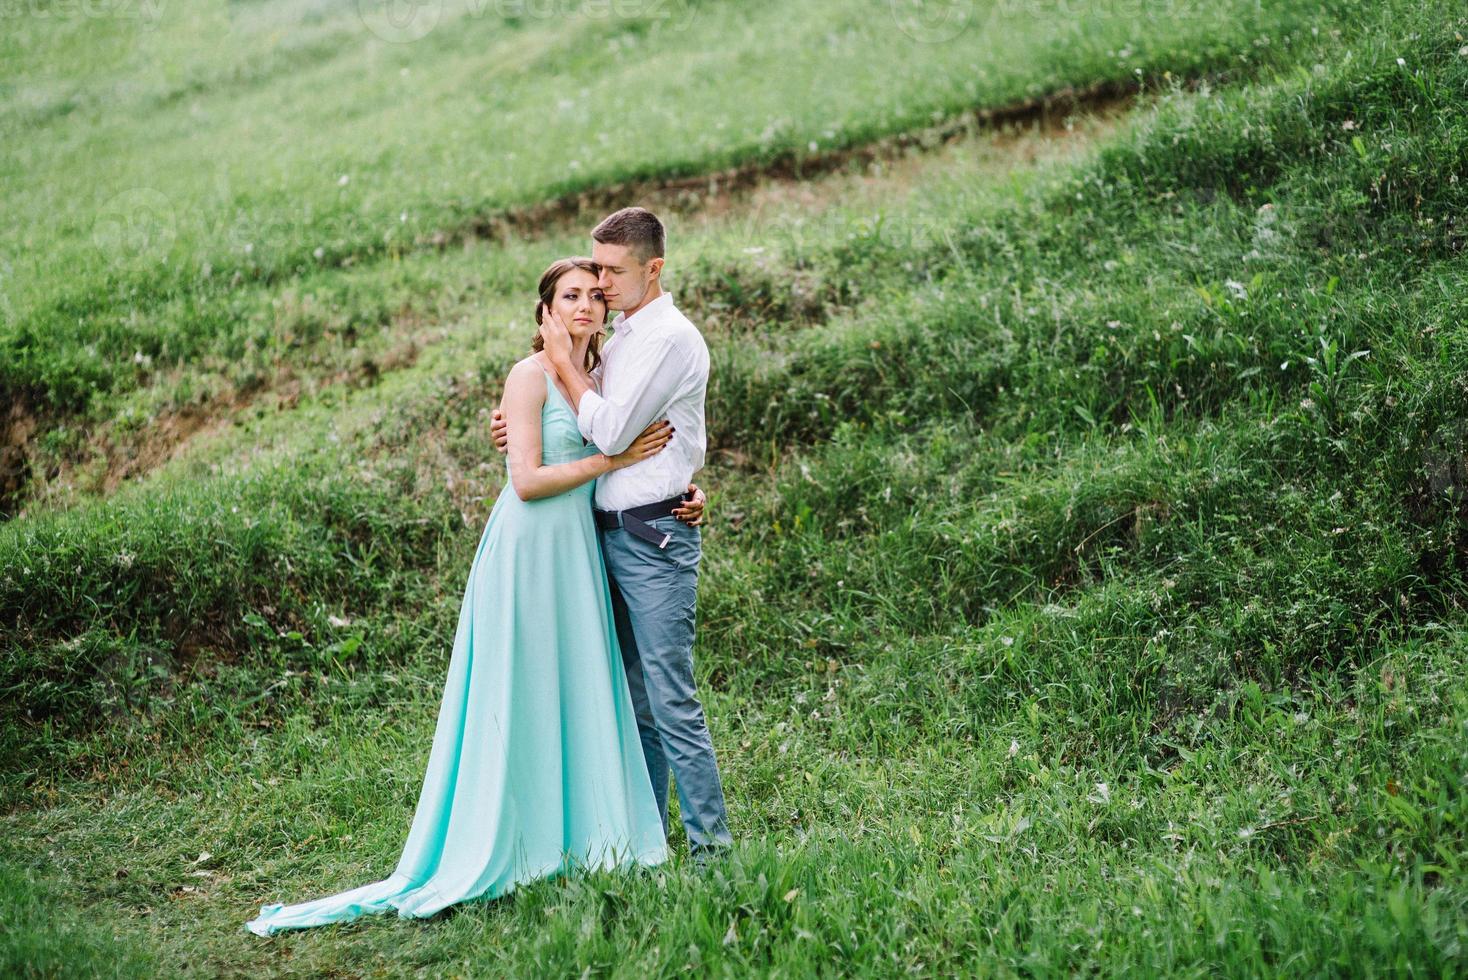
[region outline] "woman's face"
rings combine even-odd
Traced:
[[[573,339],[596,333],[604,327],[607,311],[607,305],[595,274],[579,269],[571,269],[560,277],[557,281],[551,304],[551,308],[566,326]]]

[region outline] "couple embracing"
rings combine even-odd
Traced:
[[[705,459],[704,403],[709,361],[706,343],[660,285],[665,239],[660,219],[643,208],[624,208],[593,229],[593,257],[559,259],[541,277],[533,352],[510,370],[492,431],[498,448],[507,452],[508,481],[491,511],[469,573],[427,769],[405,848],[390,878],[299,905],[266,905],[246,927],[260,936],[394,910],[404,917],[426,917],[463,900],[498,897],[525,882],[575,869],[661,863],[667,856],[669,777],[675,782],[690,851],[699,863],[731,845],[723,793],[703,710],[695,691],[692,662],[703,496],[689,480]],[[605,348],[600,344],[608,310],[620,310]]]

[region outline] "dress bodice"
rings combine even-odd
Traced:
[[[598,451],[595,446],[586,444],[580,432],[576,416],[549,373],[545,372],[547,392],[542,411],[542,465],[552,465],[580,460]]]

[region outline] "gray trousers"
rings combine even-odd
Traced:
[[[669,515],[647,523],[672,537],[663,550],[618,528],[600,531],[609,580],[615,623],[647,768],[666,834],[668,830],[668,780],[671,772],[678,791],[682,822],[693,854],[731,843],[723,792],[703,708],[696,695],[692,661],[698,571],[701,555],[701,532]]]

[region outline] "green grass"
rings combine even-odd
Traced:
[[[1451,975],[1465,970],[1468,687],[1461,668],[1468,628],[1468,331],[1461,217],[1468,174],[1468,23],[1446,7],[1401,4],[1357,16],[1339,38],[1297,8],[1299,40],[1228,83],[1164,92],[1083,160],[996,168],[966,144],[891,181],[839,174],[765,224],[749,201],[689,228],[671,278],[711,341],[714,520],[706,535],[697,659],[740,847],[728,863],[702,874],[679,858],[661,870],[550,881],[422,923],[380,919],[261,941],[241,930],[261,902],[311,897],[385,876],[396,860],[417,794],[473,535],[503,481],[485,418],[526,331],[482,326],[524,320],[524,283],[572,234],[324,271],[307,285],[260,277],[250,289],[291,302],[430,306],[423,357],[363,388],[324,388],[103,500],[58,501],[0,529],[0,720],[4,734],[0,963],[16,973],[808,975],[886,974]],[[309,376],[310,346],[276,351]]]
[[[100,924],[40,882],[33,876],[8,865],[0,869],[0,895],[5,899],[0,914],[0,935],[4,935],[6,972],[16,976],[54,976],[58,975],[121,976],[145,975],[153,965],[146,956],[119,944],[120,935],[108,925]]]
[[[352,4],[195,4],[166,11],[153,27],[101,19],[16,18],[3,132],[27,134],[0,156],[10,222],[0,238],[7,270],[2,390],[39,413],[111,418],[118,397],[184,364],[207,369],[217,384],[247,385],[274,343],[313,345],[346,321],[365,331],[388,316],[387,279],[319,317],[278,323],[269,300],[282,283],[351,264],[389,260],[509,209],[613,182],[698,173],[736,163],[801,159],[816,150],[858,144],[976,106],[1012,103],[1072,85],[1133,84],[1141,76],[1247,73],[1283,57],[1306,36],[1306,24],[1331,24],[1350,4],[1286,2],[1178,3],[1145,14],[1130,3],[1096,3],[1077,16],[1068,4],[977,4],[969,29],[947,43],[922,43],[897,30],[889,3],[675,4],[676,17],[649,3],[636,16],[500,17],[505,6],[446,4],[440,26],[413,44],[377,42]],[[54,83],[58,72],[77,78],[67,89]],[[662,77],[678,77],[679,85],[647,88]]]

